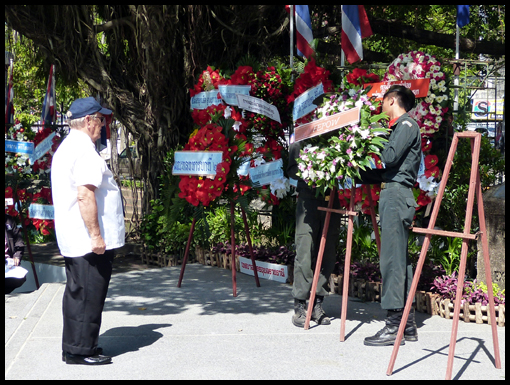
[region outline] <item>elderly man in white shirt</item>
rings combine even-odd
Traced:
[[[105,123],[105,115],[110,115],[112,111],[103,107],[92,97],[74,100],[67,114],[70,131],[54,155],[51,168],[51,179],[57,241],[61,253],[65,259],[67,282],[63,300],[63,352],[62,359],[68,364],[100,365],[110,363],[112,358],[102,354],[102,349],[97,346],[101,321],[101,316],[112,271],[114,249],[124,246],[125,231],[121,195],[112,173],[95,149],[95,141],[100,137],[101,129]]]

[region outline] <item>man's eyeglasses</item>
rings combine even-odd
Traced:
[[[105,117],[103,116],[96,116],[94,115],[91,117],[95,118],[100,119],[100,122],[103,123],[104,123],[105,119]]]

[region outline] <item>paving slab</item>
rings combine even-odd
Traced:
[[[392,376],[385,376],[393,347],[365,347],[362,340],[382,328],[385,314],[378,303],[365,303],[350,297],[348,304],[345,342],[339,341],[342,296],[332,295],[325,298],[324,309],[332,318],[332,324],[327,326],[312,325],[309,331],[294,327],[291,322],[293,300],[290,285],[261,279],[261,287],[256,287],[253,277],[237,273],[237,297],[233,297],[231,271],[193,263],[187,266],[182,287],[176,288],[180,267],[144,270],[113,274],[105,306],[99,342],[105,353],[113,357],[113,364],[100,366],[67,365],[61,361],[62,314],[61,307],[64,283],[45,284],[36,292],[6,295],[5,379],[91,380],[126,379],[202,379],[206,380],[223,379],[239,380],[254,379],[280,380],[305,379],[401,379],[445,379],[452,321],[422,313],[416,313],[419,335],[419,342],[408,342],[400,348]],[[490,326],[460,322],[453,369],[453,379],[486,380],[505,380],[505,327],[497,327],[502,368],[494,368],[494,351]]]

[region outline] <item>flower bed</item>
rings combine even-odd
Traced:
[[[492,321],[490,318],[489,306],[483,306],[481,302],[471,304],[464,302],[460,309],[459,318],[465,322],[468,323],[473,321],[478,324],[487,323],[490,325]],[[434,302],[435,310],[440,317],[447,319],[453,319],[454,315],[454,302],[448,299],[441,299],[437,297]],[[495,306],[495,312],[497,325],[501,327],[505,326],[505,304],[500,304]]]

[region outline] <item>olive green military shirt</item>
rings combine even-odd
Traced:
[[[396,120],[387,142],[384,147],[381,153],[381,159],[385,165],[385,169],[360,170],[361,183],[366,184],[378,184],[382,182],[397,182],[407,187],[413,187],[417,179],[421,158],[421,137],[419,127],[415,120],[405,113]]]

